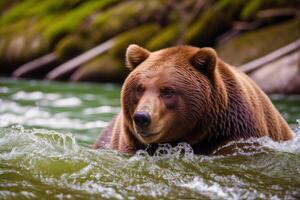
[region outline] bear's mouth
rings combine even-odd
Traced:
[[[154,136],[160,134],[157,132],[151,132],[139,130],[137,133],[144,138],[146,138]]]

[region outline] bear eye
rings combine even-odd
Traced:
[[[171,98],[174,94],[175,93],[173,89],[165,87],[164,87],[160,89],[160,93],[161,97],[166,98]]]
[[[140,84],[140,85],[137,86],[136,89],[137,94],[139,95],[143,94],[144,90],[145,90],[144,86]]]

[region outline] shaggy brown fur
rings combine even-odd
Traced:
[[[126,79],[122,89],[121,98],[122,111],[118,115],[103,132],[95,144],[94,148],[102,147],[101,140],[105,143],[110,140],[109,148],[115,149],[121,152],[131,153],[144,148],[149,144],[155,144],[167,142],[174,144],[181,142],[186,142],[190,144],[196,153],[210,153],[215,149],[226,142],[243,138],[268,136],[277,141],[290,140],[293,136],[292,131],[268,98],[249,77],[235,68],[225,63],[217,57],[216,52],[210,48],[199,48],[187,46],[174,47],[157,51],[152,53],[136,45],[130,45],[126,52],[127,65],[132,71]],[[147,112],[151,117],[151,124],[142,130],[136,125],[133,119],[134,114],[140,111]],[[152,133],[150,137],[144,137],[141,133]]]

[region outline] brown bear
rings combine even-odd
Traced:
[[[176,144],[180,142],[185,142],[191,145],[195,153],[207,154],[229,141],[254,137],[268,136],[276,141],[284,141],[293,138],[293,132],[265,94],[247,75],[222,61],[212,48],[200,48],[189,46],[183,46],[173,47],[152,52],[136,45],[129,45],[126,54],[127,67],[132,71],[124,82],[121,93],[121,111],[106,129],[105,128],[93,147],[98,148],[108,144],[109,148],[128,153],[132,153],[140,149],[144,149],[148,146],[163,143]]]

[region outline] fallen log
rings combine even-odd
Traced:
[[[297,40],[277,50],[262,57],[247,63],[240,66],[240,70],[246,73],[250,73],[260,68],[269,63],[286,55],[290,53],[299,49],[300,47],[300,39],[297,39]]]
[[[270,94],[278,93],[279,94],[300,94],[300,71],[298,66],[298,62],[300,55],[298,51],[296,51],[272,62],[268,64],[264,65],[264,67],[257,70],[250,74],[249,74],[252,79],[256,82],[265,93]]]
[[[81,65],[94,58],[109,50],[113,45],[115,43],[115,39],[113,38],[103,43],[76,57],[67,62],[60,65],[48,73],[46,77],[51,80],[57,79],[70,72],[71,72],[77,68]]]
[[[269,9],[260,11],[257,13],[257,17],[260,19],[268,19],[278,17],[294,17],[298,15],[299,13],[299,9],[295,8],[282,8],[280,9]]]
[[[56,61],[57,57],[54,52],[48,54],[38,58],[23,65],[16,69],[12,74],[13,77],[18,78],[24,76],[37,70],[39,70],[45,66],[46,66],[51,63]]]
[[[260,20],[256,20],[258,21],[248,22],[240,22],[242,21],[233,22],[232,27],[232,29],[219,36],[216,40],[216,42],[219,46],[220,45],[242,33],[246,31],[251,31],[256,29],[262,26],[263,24],[264,23]]]

